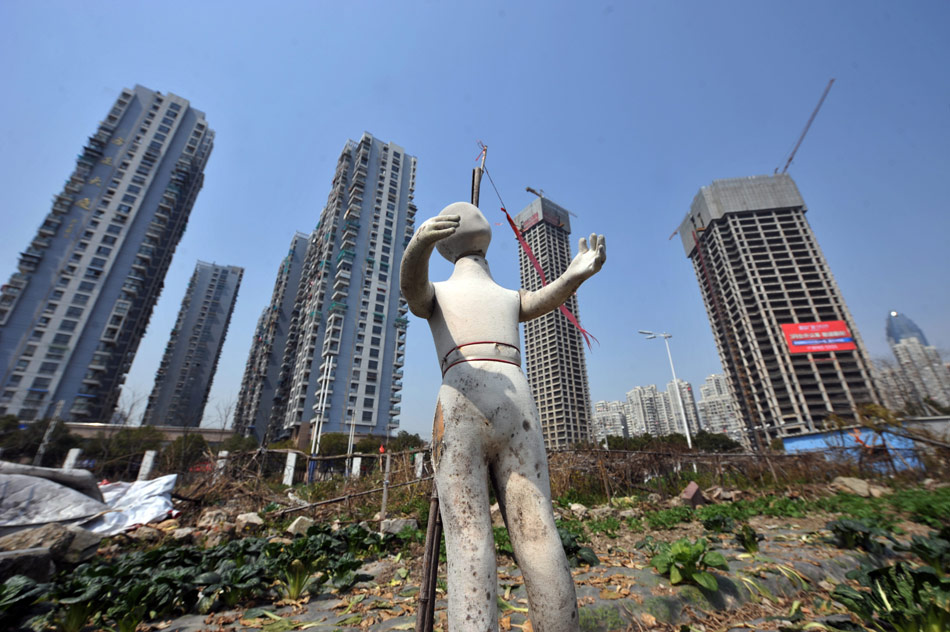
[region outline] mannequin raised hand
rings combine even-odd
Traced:
[[[600,271],[606,259],[606,244],[604,236],[592,233],[588,239],[580,238],[578,246],[578,252],[567,269],[566,274],[579,277],[581,281],[585,280]]]

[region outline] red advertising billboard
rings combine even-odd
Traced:
[[[806,353],[855,350],[856,346],[853,338],[845,322],[840,320],[818,322],[785,324],[781,325],[790,353]]]

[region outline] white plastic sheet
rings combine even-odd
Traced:
[[[47,479],[19,474],[0,474],[0,530],[13,530],[41,525],[52,522],[68,522],[88,518],[108,509],[107,505],[91,498],[69,487]]]
[[[83,526],[88,530],[105,535],[114,535],[139,524],[144,524],[167,516],[173,509],[171,493],[177,478],[176,473],[146,481],[108,483],[99,487],[110,510]]]

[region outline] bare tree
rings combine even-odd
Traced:
[[[139,413],[139,409],[147,399],[147,395],[141,393],[135,389],[122,387],[120,398],[113,417],[113,422],[125,426],[136,426],[141,425],[142,417],[144,414],[144,410]]]
[[[216,427],[223,431],[226,429],[229,421],[233,416],[236,404],[236,399],[233,395],[225,400],[221,400],[217,401],[215,406],[216,416]]]

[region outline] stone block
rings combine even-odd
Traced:
[[[49,523],[39,527],[21,530],[0,538],[0,551],[10,551],[42,548],[46,549],[52,560],[60,560],[64,558],[75,535],[64,525],[57,523]]]
[[[592,508],[589,512],[590,517],[596,519],[603,519],[614,514],[614,510],[608,506],[600,506],[598,507]]]
[[[0,552],[0,584],[16,575],[23,575],[39,582],[49,581],[55,571],[55,567],[50,550],[44,547]]]
[[[164,533],[156,528],[142,525],[133,530],[127,532],[127,535],[134,540],[151,543],[158,542],[163,537]]]
[[[199,528],[209,528],[228,521],[228,514],[222,510],[214,508],[210,508],[203,511],[199,518],[196,526]]]
[[[574,514],[574,516],[581,519],[587,516],[588,512],[588,508],[582,504],[578,503],[572,503],[569,507],[570,511]]]
[[[100,534],[75,526],[66,527],[74,536],[71,541],[63,559],[68,563],[72,564],[76,564],[88,561],[94,557],[103,538]]]
[[[249,512],[238,515],[235,522],[236,531],[241,532],[248,530],[254,530],[262,528],[264,524],[263,519],[255,512]]]
[[[315,524],[314,520],[304,516],[299,516],[287,527],[286,532],[295,536],[299,535],[301,536],[305,536],[308,529]]]
[[[380,533],[396,534],[400,533],[403,529],[407,528],[418,529],[418,523],[415,519],[409,518],[403,519],[387,519],[380,522]]]
[[[708,503],[698,485],[695,481],[691,481],[683,491],[680,497],[684,504],[694,508]]]
[[[176,528],[171,534],[171,538],[176,541],[187,544],[193,542],[196,530],[192,527]]]
[[[871,493],[869,484],[860,478],[839,476],[832,481],[832,486],[835,490],[858,495],[864,497],[870,497]]]

